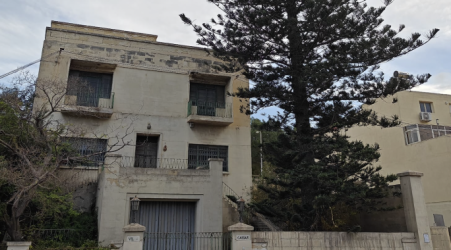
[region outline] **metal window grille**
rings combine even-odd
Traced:
[[[82,157],[78,160],[69,163],[71,164],[87,166],[99,166],[104,163],[105,155],[107,148],[107,139],[79,138],[64,138],[64,141],[70,144],[70,145],[75,152],[75,156],[85,156],[87,157]]]
[[[216,111],[217,108],[225,108],[226,104],[225,103],[225,87],[223,86],[207,84],[194,83],[190,83],[190,101],[191,105],[197,107],[197,115],[212,116],[217,116]]]
[[[98,107],[100,98],[106,99],[110,99],[112,92],[112,74],[106,74],[80,71],[74,70],[69,71],[69,79],[67,89],[67,95],[73,95],[77,96],[77,106]]]
[[[208,159],[211,158],[219,158],[224,159],[223,166],[223,171],[228,172],[228,147],[226,146],[201,145],[197,144],[189,144],[188,161],[188,168],[192,169],[201,168],[208,168],[209,164]]]

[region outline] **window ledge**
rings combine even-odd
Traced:
[[[212,125],[223,126],[227,126],[233,123],[233,118],[228,118],[211,116],[191,115],[189,115],[187,119],[187,122],[190,123],[194,123]]]
[[[231,173],[227,172],[224,172],[221,174],[225,175],[229,175]]]
[[[102,119],[111,118],[111,117],[113,113],[113,109],[107,108],[91,107],[66,105],[61,108],[61,112],[69,115],[78,116],[86,116],[98,118]]]

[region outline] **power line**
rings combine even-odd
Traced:
[[[2,75],[0,75],[0,79],[4,78],[8,76],[18,72],[22,70],[39,62],[57,53],[62,53],[60,52],[64,49],[60,49],[60,50],[49,54],[34,61],[18,68],[7,73]]]

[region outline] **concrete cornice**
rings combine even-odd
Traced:
[[[409,170],[408,171],[402,172],[397,174],[398,177],[413,176],[420,177],[424,175],[423,173],[417,171]]]
[[[114,32],[143,37],[148,37],[153,39],[157,39],[158,36],[156,35],[144,33],[134,32],[122,30],[114,29],[107,28],[94,26],[77,24],[73,23],[56,21],[52,20],[51,23],[51,25],[59,25],[72,27],[76,27],[86,29],[97,30],[101,31]]]
[[[125,232],[144,232],[146,229],[146,227],[136,223],[131,223],[133,224],[130,224],[124,227],[123,230]]]
[[[243,223],[238,223],[233,225],[232,225],[228,227],[228,230],[231,231],[253,231],[254,229],[254,227]]]
[[[46,31],[57,31],[71,33],[84,35],[95,36],[114,39],[123,40],[141,43],[152,44],[157,45],[161,45],[175,47],[190,49],[200,50],[206,52],[207,54],[206,50],[212,51],[211,50],[204,48],[192,46],[176,44],[162,42],[154,41],[149,41],[134,39],[122,37],[113,36],[101,34],[93,33],[78,31],[63,29],[58,28],[46,27]]]
[[[33,243],[32,242],[26,241],[8,241],[7,244],[8,247],[26,246],[28,247],[29,246]]]

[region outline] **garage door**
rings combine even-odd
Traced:
[[[195,209],[196,203],[194,202],[154,201],[141,201],[139,208],[139,224],[140,224],[146,227],[144,246],[144,250],[169,249],[190,249],[193,242],[187,235],[194,232],[195,228]]]

